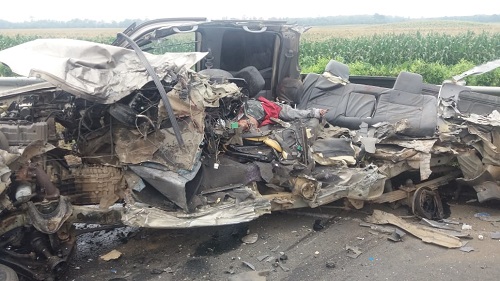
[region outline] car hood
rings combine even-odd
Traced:
[[[104,104],[111,104],[139,89],[152,79],[137,55],[133,50],[115,46],[80,40],[66,39],[39,39],[0,51],[0,62],[5,63],[18,75],[41,78],[55,86],[60,88],[78,97]],[[167,53],[162,55],[144,54],[160,79],[172,81],[187,71],[207,54],[206,53],[192,52],[190,53]]]

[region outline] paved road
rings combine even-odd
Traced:
[[[228,280],[255,267],[255,271],[268,271],[267,280],[481,280],[500,280],[500,241],[489,238],[491,232],[500,231],[500,227],[474,217],[475,213],[486,212],[493,216],[500,215],[500,202],[486,205],[458,203],[450,203],[451,214],[450,218],[472,226],[471,237],[467,245],[475,249],[469,253],[425,243],[409,234],[403,237],[403,242],[392,242],[387,239],[388,235],[375,232],[358,224],[374,209],[381,209],[399,215],[408,215],[405,207],[394,210],[382,205],[367,206],[359,211],[347,211],[329,206],[316,209],[305,209],[268,215],[246,224],[222,227],[214,227],[185,230],[151,230],[119,229],[113,232],[99,232],[80,237],[78,252],[69,271],[63,280]],[[123,254],[119,259],[106,262],[98,258],[113,249],[119,250]],[[243,244],[240,239],[248,233],[257,233],[259,238],[254,244]],[[346,245],[358,247],[362,252],[357,258],[347,257]],[[286,254],[275,268],[275,259],[262,258],[266,256],[280,257],[280,251]],[[324,228],[318,231],[313,230],[313,223],[319,218]],[[483,240],[477,239],[480,234],[484,236]]]

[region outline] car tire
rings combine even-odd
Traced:
[[[11,268],[2,264],[0,264],[0,281],[19,281],[18,276],[15,271]]]

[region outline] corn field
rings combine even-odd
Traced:
[[[411,71],[423,74],[425,82],[434,83],[440,83],[444,80],[482,63],[500,58],[500,34],[498,30],[481,32],[466,30],[460,33],[407,31],[398,33],[383,32],[352,36],[325,36],[326,30],[322,30],[323,36],[310,36],[307,32],[302,35],[300,50],[300,63],[303,73],[315,72],[320,74],[330,59],[335,59],[349,65],[352,75],[396,76],[401,71]],[[152,44],[150,52],[155,53],[194,51],[194,38],[180,36]],[[30,33],[25,35],[18,34],[13,36],[0,35],[0,50],[14,46],[34,39],[52,37],[45,35],[34,35]],[[479,78],[470,78],[469,84],[500,86],[500,68]],[[83,39],[103,43],[110,43],[114,40],[114,36],[97,34],[93,37],[87,38],[66,36],[77,39]],[[0,76],[8,76],[12,75],[9,68],[0,64]]]
[[[424,34],[417,32],[413,34],[391,34],[367,36],[352,38],[330,38],[322,41],[304,39],[301,43],[301,56],[305,66],[313,64],[322,57],[339,58],[348,64],[356,62],[363,62],[375,65],[399,65],[411,61],[419,60],[447,65],[454,65],[464,60],[477,64],[500,58],[500,33],[493,34],[484,32],[479,34],[472,32],[456,35],[432,33]]]

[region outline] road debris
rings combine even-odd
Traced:
[[[266,262],[270,262],[276,260],[276,257],[272,256],[269,256],[266,260]]]
[[[257,260],[261,262],[270,256],[267,254],[265,255],[259,256],[258,255]]]
[[[246,244],[253,244],[258,240],[259,236],[257,233],[251,233],[241,238],[241,241]]]
[[[393,232],[387,239],[394,242],[403,242],[402,237],[407,234],[405,232],[401,230],[396,228]]]
[[[467,246],[467,245],[469,241],[466,241],[466,243],[465,241],[459,249],[460,251],[470,253],[468,252],[474,251],[474,248],[471,246]]]
[[[315,231],[319,231],[324,229],[325,228],[324,224],[323,224],[321,219],[316,219],[313,225],[313,230]]]
[[[335,262],[331,261],[327,261],[326,263],[326,267],[332,269],[334,269],[336,266]]]
[[[456,230],[456,228],[445,223],[439,222],[432,220],[424,218],[422,218],[421,223],[421,224],[429,226],[436,228],[450,230]]]
[[[235,272],[233,268],[233,266],[229,266],[231,267],[227,270],[224,270],[224,273],[232,275],[236,273]]]
[[[266,281],[270,271],[247,271],[249,272],[243,272],[232,276],[227,280],[232,281]]]
[[[278,263],[279,267],[285,272],[287,272],[291,270],[287,267],[286,267],[280,263]]]
[[[283,252],[280,252],[280,255],[279,260],[282,261],[288,260],[288,256]]]
[[[395,216],[395,215],[378,210],[374,210],[372,215],[366,218],[367,222],[378,224],[391,224],[401,228],[406,231],[419,238],[426,243],[430,243],[438,245],[449,248],[458,248],[462,246],[459,238],[450,235],[435,229],[414,225],[405,221],[402,219]]]
[[[448,219],[444,219],[440,220],[440,222],[448,224],[459,225],[460,223],[460,222]]]
[[[150,273],[153,275],[159,275],[165,272],[165,269],[161,269],[155,268],[156,269],[152,269]]]
[[[492,232],[490,235],[491,239],[500,239],[500,232],[496,231],[497,232]]]
[[[482,212],[474,214],[474,217],[478,218],[483,217],[489,217],[490,215],[490,214],[485,212]]]
[[[483,221],[494,222],[500,222],[500,216],[482,216],[478,217],[478,218]]]
[[[371,230],[374,230],[380,233],[392,234],[396,228],[392,227],[388,227],[379,225],[371,224],[372,223],[361,222],[359,225],[363,227],[370,227]],[[372,234],[376,234],[378,233],[374,233]]]
[[[464,223],[461,228],[463,229],[461,230],[472,230],[472,226],[465,223]]]
[[[358,256],[362,254],[362,252],[358,247],[354,246],[346,245],[345,249],[347,252],[347,256],[354,259],[358,257]]]
[[[106,261],[115,260],[119,258],[122,254],[122,253],[117,250],[113,250],[109,252],[108,253],[101,256],[100,257],[101,260]]]
[[[255,271],[256,269],[254,265],[248,262],[244,261],[242,261],[242,264],[246,265],[246,266]]]

